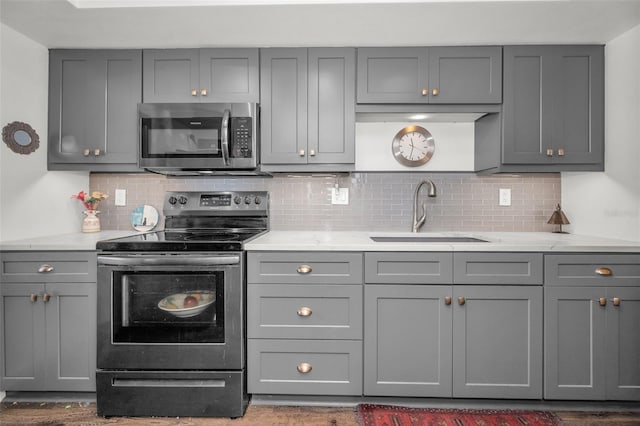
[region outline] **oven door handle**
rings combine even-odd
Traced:
[[[125,266],[158,266],[171,265],[204,266],[227,265],[236,265],[240,263],[240,256],[236,255],[213,256],[189,255],[172,256],[170,255],[145,255],[143,256],[98,256],[98,264],[102,265]]]

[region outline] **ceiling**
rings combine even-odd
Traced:
[[[195,6],[165,6],[182,2],[163,0],[137,0],[136,4],[143,4],[148,7],[104,7],[110,0],[73,0],[81,9],[66,0],[0,0],[0,21],[48,48],[136,48],[268,46],[332,46],[453,45],[588,43],[605,43],[640,23],[640,0],[547,0],[537,1],[515,0],[451,0],[399,1],[277,0],[267,4],[270,0],[240,0],[230,7],[231,0],[217,0],[218,5],[204,5],[206,0],[185,0],[182,4],[200,4]],[[161,7],[147,5],[165,4]]]

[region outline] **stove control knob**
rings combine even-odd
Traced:
[[[174,196],[170,196],[168,200],[168,203],[172,205],[175,205],[177,201],[177,198]]]
[[[181,196],[178,198],[178,202],[182,205],[185,205],[187,202],[187,197],[185,196]]]
[[[256,196],[254,200],[254,202],[256,205],[260,205],[262,201],[260,197]]]
[[[247,195],[244,199],[244,203],[248,205],[251,204],[251,200],[252,201],[250,197],[248,196]]]
[[[234,203],[236,204],[240,204],[242,200],[243,199],[239,196],[235,196],[234,199]]]

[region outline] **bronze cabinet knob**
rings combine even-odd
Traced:
[[[466,301],[464,297],[458,297],[457,300],[458,300],[458,304],[461,306],[466,304]]]
[[[599,305],[602,306],[606,306],[607,302],[607,299],[604,297],[602,297],[598,299]]]
[[[446,296],[444,299],[444,304],[447,305],[451,305],[452,301],[452,298],[450,296]]]

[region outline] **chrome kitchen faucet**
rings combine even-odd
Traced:
[[[419,194],[421,189],[425,184],[429,185],[427,196],[432,198],[436,197],[436,186],[431,180],[427,179],[419,183],[414,194],[414,200],[413,219],[412,232],[417,233],[426,220],[426,199],[422,204],[422,214],[418,219],[418,204]]]

